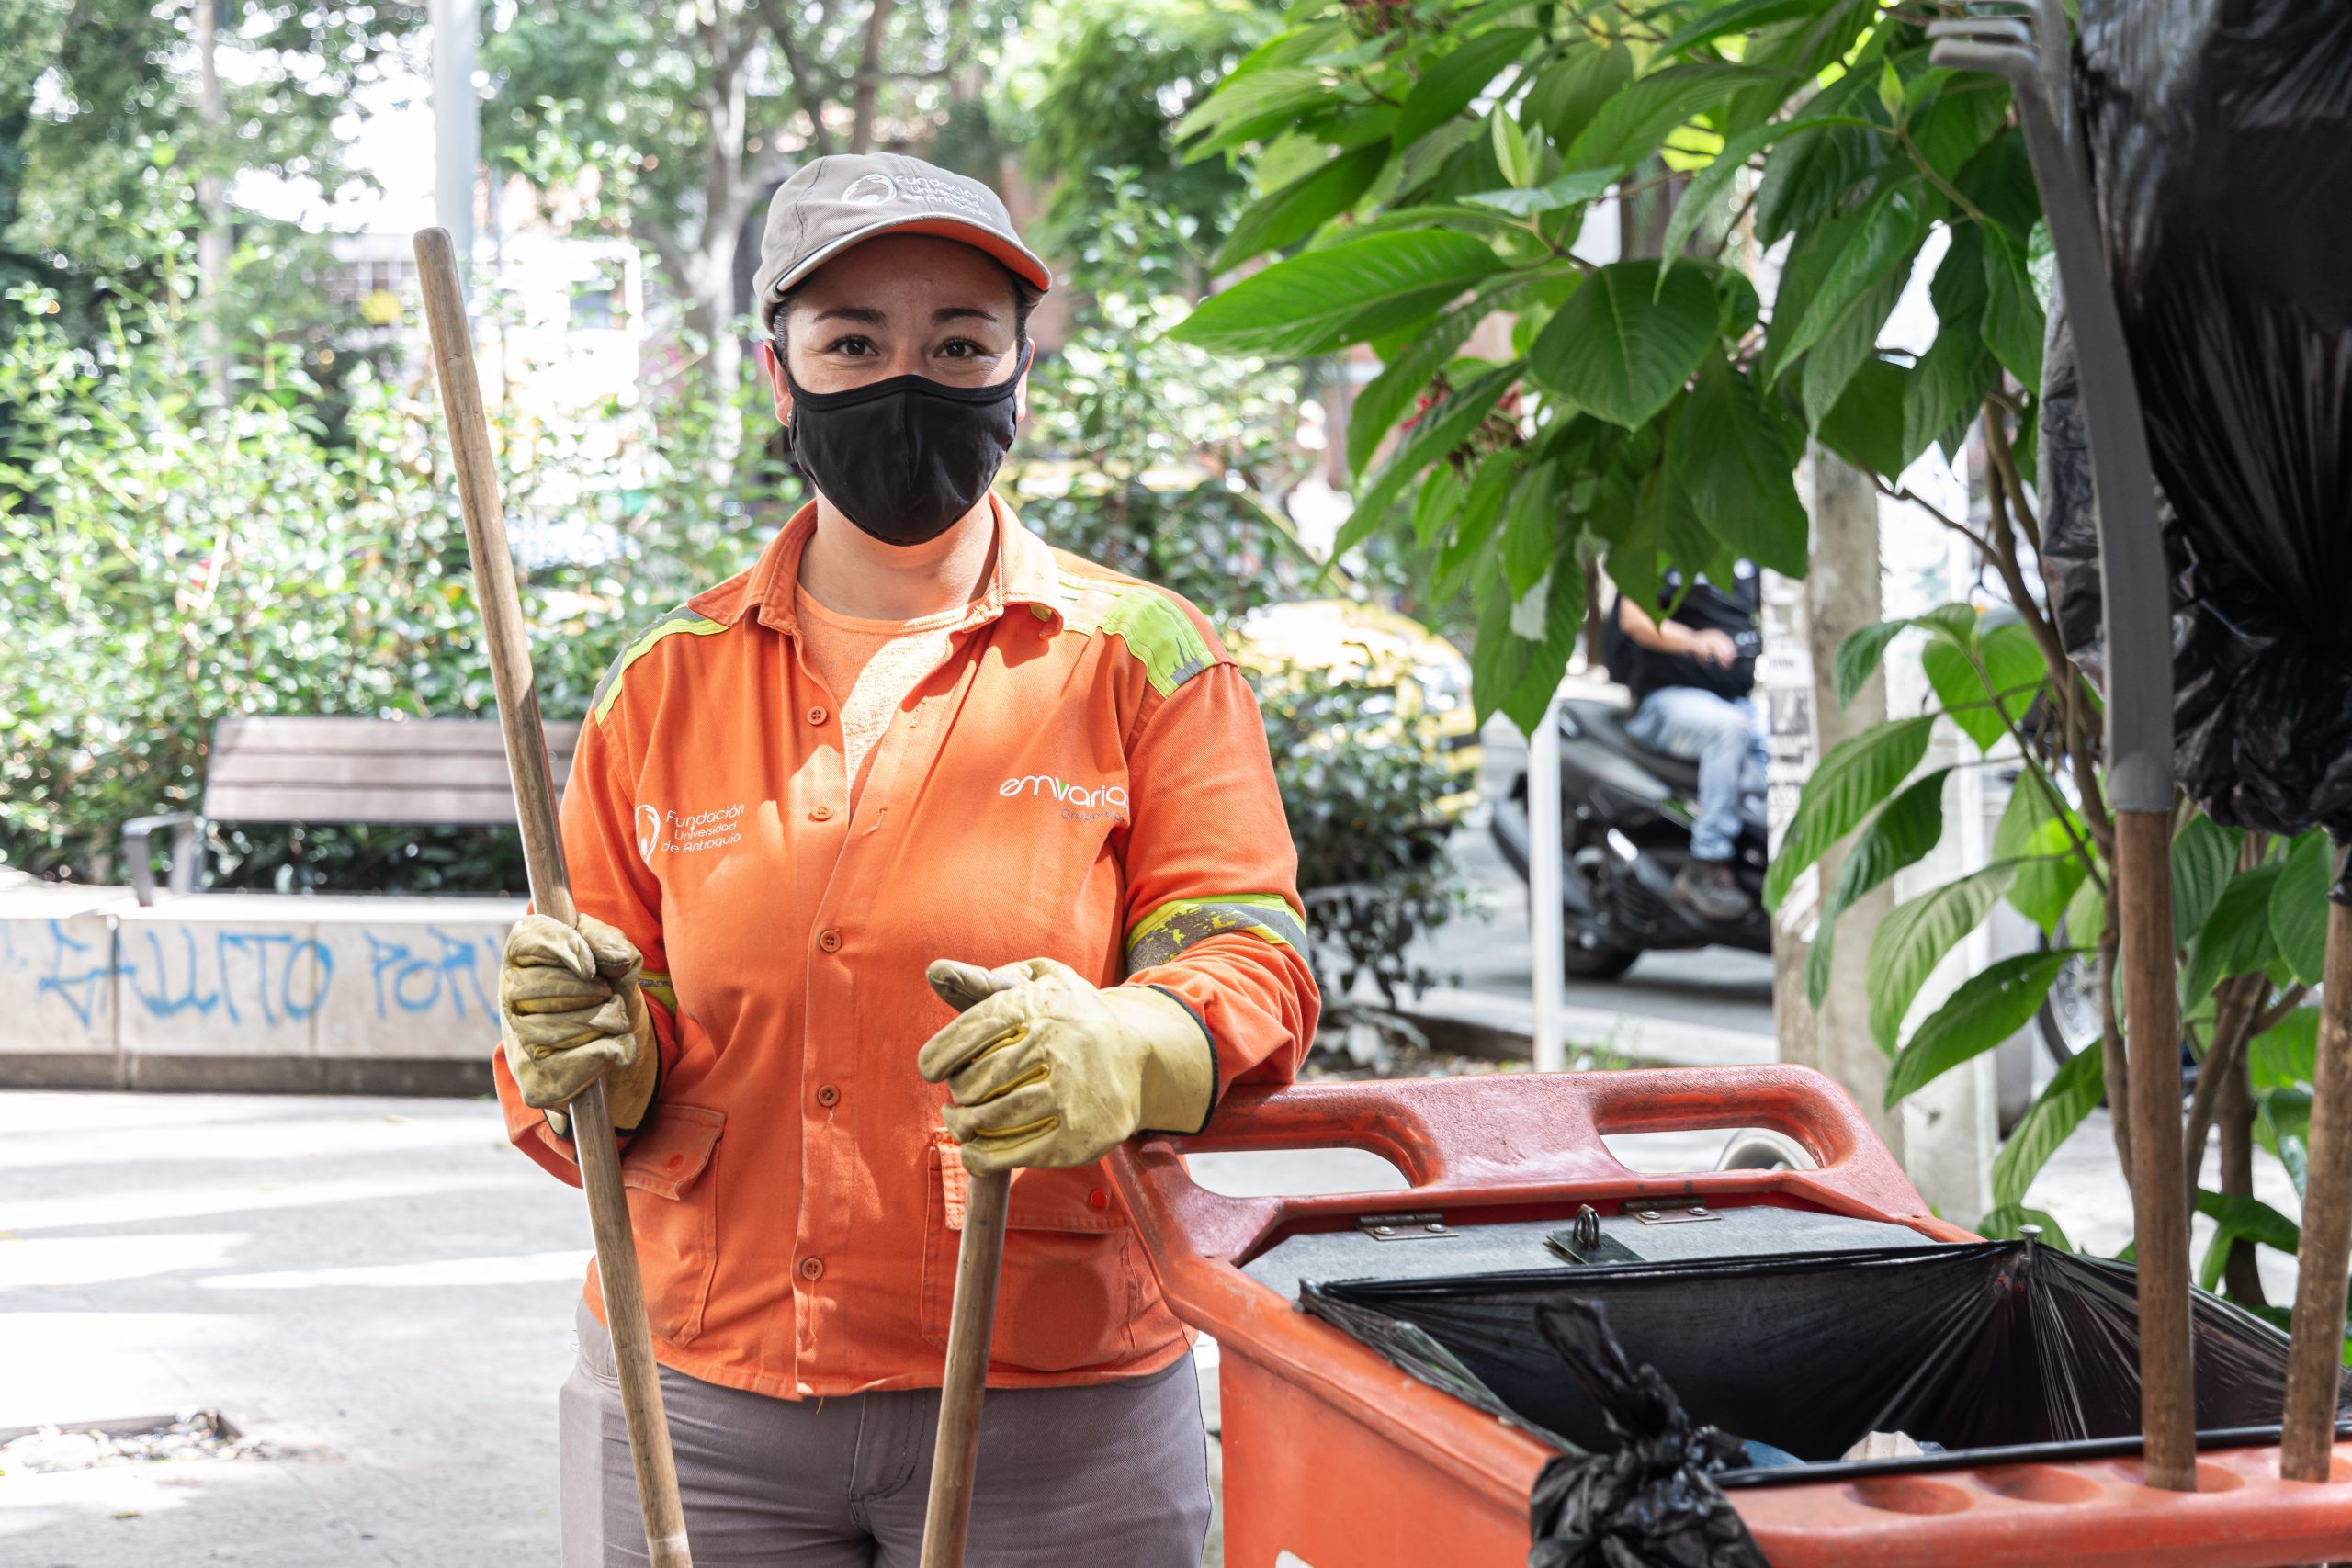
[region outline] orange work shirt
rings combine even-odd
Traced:
[[[815,509],[803,508],[747,573],[695,597],[632,640],[593,697],[561,806],[564,844],[578,908],[619,928],[641,950],[661,1060],[657,1095],[622,1159],[658,1359],[699,1380],[788,1398],[939,1384],[964,1204],[964,1171],[940,1117],[948,1091],[917,1076],[918,1048],[953,1016],[923,977],[939,957],[992,965],[1052,956],[1102,985],[1150,984],[1174,995],[1204,1025],[1221,1093],[1237,1079],[1287,1080],[1311,1041],[1317,1017],[1290,839],[1254,695],[1200,614],[1178,596],[1049,548],[993,498],[998,544],[986,592],[957,617],[943,660],[914,685],[873,750],[854,804],[843,769],[838,698],[811,670],[796,617],[795,579]],[[1175,1360],[1185,1346],[1127,1215],[1099,1166],[1015,1174],[989,1382],[997,1386],[1079,1384],[1141,1375]],[[513,1141],[559,1177],[578,1181],[569,1145],[526,1107],[502,1059],[494,1068]]]

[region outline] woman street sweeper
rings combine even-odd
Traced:
[[[604,1074],[622,1158],[689,1532],[699,1568],[913,1563],[920,1543],[967,1175],[1014,1169],[967,1561],[978,1564],[1197,1565],[1210,1511],[1203,1421],[1186,1333],[1167,1308],[1099,1157],[1139,1130],[1197,1131],[1233,1082],[1288,1078],[1316,1028],[1295,858],[1253,694],[1199,613],[1175,595],[1047,547],[989,490],[1024,408],[1028,310],[1051,280],[986,186],[904,155],[820,157],[775,193],[754,281],[775,409],[814,494],[746,573],[697,595],[635,637],[594,694],[561,806],[578,927],[528,915],[505,946],[498,1085],[513,1141],[559,1177],[578,1180],[562,1104]],[[563,1562],[574,1568],[646,1561],[613,1358],[593,1276],[579,1306],[580,1358],[559,1396]]]

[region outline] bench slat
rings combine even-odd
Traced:
[[[428,789],[440,787],[506,789],[510,778],[503,750],[484,753],[367,754],[323,752],[304,754],[240,751],[211,761],[207,774],[208,793],[223,789],[278,785],[317,788],[347,785],[390,789]],[[553,759],[560,784],[570,759]]]
[[[502,731],[494,719],[403,720],[269,716],[224,719],[217,726],[208,767],[203,813],[217,822],[280,822],[478,826],[508,824],[515,820]],[[568,776],[581,726],[577,720],[545,724],[551,764],[559,792]]]
[[[344,785],[318,787],[275,785],[232,787],[218,794],[208,791],[206,815],[216,821],[230,823],[300,822],[316,825],[345,824],[483,826],[513,824],[516,819],[512,792],[503,784],[495,789],[468,788],[379,790]]]
[[[503,737],[492,719],[395,719],[274,716],[226,718],[216,726],[213,742],[215,753],[246,750],[308,752],[311,750],[438,752],[503,752]],[[579,720],[549,720],[543,725],[551,750],[568,751],[575,746],[581,725]]]

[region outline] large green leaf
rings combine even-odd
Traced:
[[[1481,615],[1472,658],[1474,709],[1480,723],[1494,711],[1504,711],[1526,735],[1535,731],[1557,687],[1582,622],[1584,604],[1584,570],[1573,550],[1563,551],[1538,585],[1526,595],[1515,595],[1498,573]],[[1523,629],[1539,634],[1533,637],[1521,635]]]
[[[1540,35],[1530,28],[1503,28],[1472,37],[1430,64],[1405,99],[1394,136],[1394,145],[1401,150],[1462,112],[1508,67],[1528,52]]]
[[[1485,240],[1451,231],[1421,230],[1384,233],[1290,257],[1206,298],[1170,335],[1211,351],[1284,358],[1315,355],[1413,322],[1506,265]]]
[[[1604,194],[1623,176],[1622,167],[1573,170],[1538,186],[1481,192],[1463,197],[1464,201],[1521,218],[1587,204]]]
[[[1877,338],[1904,289],[1908,270],[1907,261],[1871,289],[1853,310],[1804,356],[1799,376],[1799,400],[1809,428],[1818,429],[1843,398],[1859,372],[1875,359]]]
[[[1983,228],[1987,299],[1983,326],[1984,340],[2001,364],[2025,386],[2039,388],[2046,322],[2029,273],[2023,249],[2003,229]]]
[[[1334,558],[1367,536],[1406,488],[1422,470],[1461,444],[1476,430],[1520,372],[1520,363],[1515,361],[1484,373],[1457,389],[1422,417],[1357,497],[1355,511],[1333,545]]]
[[[1813,228],[1836,209],[1844,195],[1876,176],[1894,156],[1891,139],[1880,131],[1838,124],[1812,129],[1794,134],[1771,152],[1758,196],[1754,215],[1758,243],[1769,246],[1793,233]],[[1833,87],[1819,100],[1825,112],[1842,96]]]
[[[1864,308],[1874,290],[1905,265],[1924,238],[1931,214],[1919,181],[1901,178],[1883,186],[1862,209],[1851,233],[1816,285],[1792,335],[1780,350],[1782,363],[1796,357]],[[1883,313],[1869,323],[1873,333],[1883,319]]]
[[[2324,970],[2328,915],[2328,892],[2334,877],[2334,854],[2324,829],[2314,829],[2296,839],[2274,887],[2269,908],[2269,922],[2278,950],[2295,978],[2308,985],[2318,984]]]
[[[1634,75],[1633,54],[1622,41],[1602,45],[1587,39],[1567,49],[1539,72],[1522,107],[1527,117],[1544,128],[1556,146],[1570,146],[1603,104],[1614,96]]]
[[[1454,525],[1466,502],[1469,486],[1453,463],[1440,462],[1430,467],[1413,510],[1411,524],[1416,541],[1425,548],[1430,547]]]
[[[1930,684],[1952,722],[1981,750],[1988,750],[2007,734],[2010,725],[2020,719],[2042,688],[2047,670],[2038,644],[2024,625],[2013,621],[1980,632],[1966,648],[1940,639],[1931,640],[1921,651],[1921,662]]]
[[[1351,471],[1362,477],[1382,441],[1476,327],[1479,312],[1473,308],[1449,311],[1423,331],[1357,393],[1351,404],[1348,434],[1348,456]]]
[[[2269,902],[2282,866],[2273,860],[2237,873],[2229,882],[2191,946],[2180,982],[2182,1011],[2192,1012],[2222,979],[2267,968],[2277,952],[2269,923]]]
[[[2105,1093],[2102,1050],[2095,1044],[2068,1058],[2048,1082],[1996,1155],[1991,1174],[1992,1190],[1996,1205],[2021,1204],[2035,1176],[2100,1101]]]
[[[2201,815],[2193,818],[2173,839],[2170,854],[2176,945],[2185,947],[2200,930],[2218,902],[2233,874],[2242,836],[2238,829],[2225,829]]]
[[[1368,187],[1387,157],[1386,149],[1376,145],[1357,148],[1325,162],[1309,173],[1259,199],[1241,214],[1211,265],[1212,271],[1219,274],[1264,251],[1278,249],[1305,237],[1325,221],[1351,206]]]
[[[1701,366],[1692,391],[1670,434],[1670,460],[1700,518],[1739,554],[1765,568],[1791,575],[1803,575],[1807,564],[1808,517],[1793,483],[1793,458],[1773,415],[1754,394],[1745,376],[1718,355],[1708,355]]]
[[[1703,111],[1713,108],[1736,86],[1763,78],[1767,72],[1708,62],[1693,62],[1650,73],[1627,84],[1602,106],[1566,151],[1565,163],[1569,168],[1624,167],[1656,151],[1671,131]]]
[[[1628,429],[1642,424],[1654,415],[1696,371],[1713,344],[1718,313],[1716,296],[1703,276],[1680,268],[1659,288],[1656,260],[1614,263],[1593,273],[1559,310],[1530,350],[1530,367],[1546,386],[1579,408]]]
[[[1840,707],[1847,707],[1883,662],[1886,649],[1895,637],[1913,625],[1908,619],[1894,619],[1872,623],[1849,635],[1839,646],[1833,661],[1833,684]]]
[[[1715,159],[1691,177],[1672,215],[1658,250],[1669,269],[1712,208],[1726,195],[1736,176],[1755,155],[1784,139],[1828,125],[1867,127],[1871,122],[1852,116],[1819,115],[1766,123],[1728,141]]]
[[[2196,1192],[2197,1212],[2216,1222],[2222,1235],[2244,1237],[2292,1256],[2300,1251],[2300,1224],[2268,1204],[2246,1194],[2224,1194],[2201,1188]],[[2200,1280],[2208,1290],[2212,1286]]]
[[[1767,908],[1777,908],[1798,875],[1905,782],[1924,756],[1934,719],[1922,716],[1875,726],[1840,742],[1825,756],[1804,785],[1795,812],[1769,870],[1764,892]]]
[[[2007,896],[2011,905],[2047,934],[2054,933],[2075,893],[2086,878],[2088,869],[2080,846],[2087,846],[2088,834],[2070,807],[2062,811],[2038,775],[2029,770],[2018,774],[1992,840],[1993,858],[2018,862],[2018,873]]]
[[[1285,111],[1320,101],[1330,92],[1330,82],[1321,71],[1301,66],[1238,72],[1175,125],[1173,135],[1180,142],[1273,112]]]
[[[2248,1043],[2248,1079],[2256,1091],[2310,1086],[2315,1074],[2319,1009],[2306,1006],[2290,1010],[2275,1027],[2254,1037]]]
[[[1670,36],[1659,50],[1661,58],[1673,58],[1701,45],[1736,32],[1748,32],[1791,19],[1815,17],[1830,8],[1835,0],[1731,0],[1702,14]]]
[[[1899,905],[1874,932],[1870,953],[1868,992],[1872,1036],[1891,1054],[1895,1048],[1902,1024],[1926,979],[1947,953],[1975,928],[2006,891],[2015,868],[1995,863]]]
[[[1886,1088],[1885,1103],[1890,1109],[1944,1073],[1990,1050],[2030,1023],[2042,1004],[2057,973],[2072,954],[2064,949],[2017,954],[1999,961],[1962,983],[1945,1002],[1923,1021],[1910,1041],[1895,1057]]]
[[[1862,471],[1891,477],[1899,475],[1905,466],[1904,413],[1911,368],[1873,354],[1857,367],[1835,405],[1819,424],[1817,434],[1820,442]]]
[[[1558,467],[1548,461],[1535,464],[1522,475],[1509,499],[1503,521],[1502,558],[1505,579],[1516,595],[1531,591],[1550,568],[1556,548]]]
[[[1938,769],[1907,784],[1873,815],[1856,838],[1841,863],[1832,892],[1822,908],[1807,961],[1807,1003],[1817,1010],[1826,997],[1831,972],[1835,923],[1849,907],[1900,871],[1924,858],[1939,841],[1943,828],[1942,795],[1951,769]]]

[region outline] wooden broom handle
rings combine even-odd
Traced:
[[[959,1251],[933,1467],[919,1568],[960,1568],[964,1559],[976,1467],[979,1421],[985,1390],[1004,1239],[1011,1173],[1001,1172],[970,1178]]]
[[[2347,1268],[2352,1266],[2352,908],[2330,901],[2300,1253],[2283,1421],[2281,1475],[2289,1481],[2329,1481],[2343,1377],[2342,1348],[2346,1322]]]
[[[537,911],[571,925],[575,918],[559,829],[555,791],[456,258],[448,231],[435,226],[417,231],[413,243],[464,517],[475,587],[515,797],[532,899]],[[567,1106],[586,1200],[652,1568],[692,1568],[684,1516],[609,1108],[601,1077]]]

